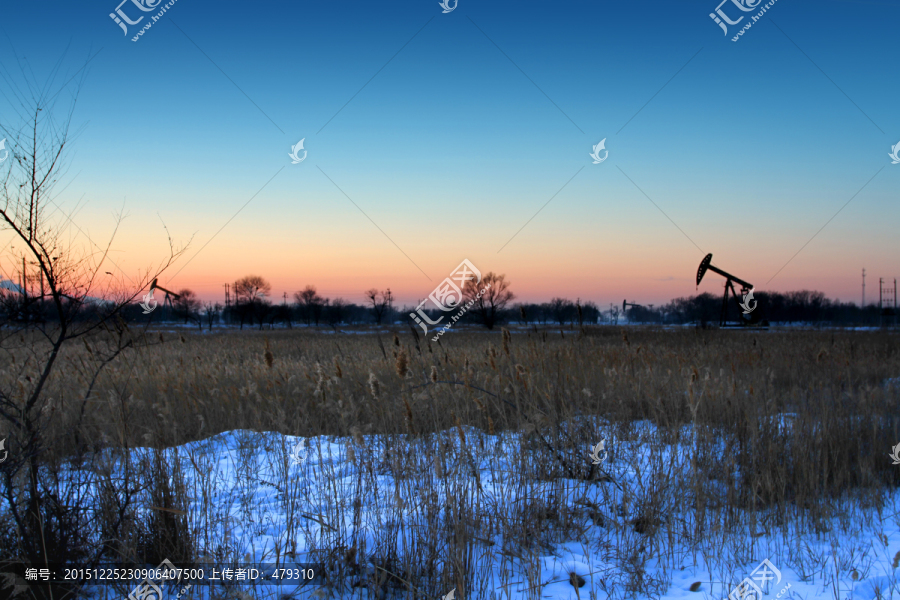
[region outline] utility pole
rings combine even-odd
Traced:
[[[866,271],[864,267],[862,270],[862,307],[864,310],[865,306],[865,279]]]
[[[393,317],[392,313],[393,311],[392,307],[393,301],[393,297],[390,288],[387,289],[385,296],[385,300],[388,308],[387,313],[387,317],[392,321]]]
[[[283,305],[286,305],[286,296],[287,296],[286,292],[283,292]]]

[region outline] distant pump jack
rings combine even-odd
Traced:
[[[633,308],[642,308],[643,306],[636,303],[628,303],[627,300],[623,300],[623,312],[625,312],[626,311],[628,306],[630,306]]]
[[[626,300],[623,300],[623,304],[622,308],[623,314],[627,314],[627,307],[638,308],[643,308],[643,305],[640,305],[636,303],[628,303],[626,298]],[[629,321],[630,323],[630,318]]]
[[[172,304],[170,296],[176,299],[180,299],[181,295],[166,289],[158,285],[157,280],[158,279],[154,279],[151,284],[150,289],[150,295],[152,296],[154,289],[158,289],[166,293],[163,304],[164,308],[167,303],[171,309]]]

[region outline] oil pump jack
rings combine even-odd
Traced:
[[[633,308],[641,308],[644,306],[634,303],[628,303],[627,300],[623,300],[623,312],[625,312],[626,311],[628,306],[630,306]]]
[[[638,308],[643,308],[643,306],[635,303],[628,303],[626,298],[626,300],[623,300],[623,306],[622,311],[624,316],[625,315],[627,311],[627,307]]]
[[[150,291],[151,297],[154,289],[158,289],[165,292],[165,296],[163,304],[164,310],[167,304],[169,308],[169,312],[166,316],[171,315],[171,311],[173,306],[170,296],[174,297],[176,299],[180,298],[180,295],[158,285],[156,277],[152,282],[150,287]]]
[[[755,300],[753,306],[748,306],[752,299],[753,285],[723,270],[711,265],[712,255],[710,252],[701,262],[697,272],[696,282],[698,287],[707,271],[712,271],[726,278],[725,286],[719,325],[724,328],[727,324],[728,308],[728,293],[730,289],[735,302],[741,312],[742,321],[739,323],[742,325],[758,323],[761,319],[761,313],[754,310],[756,306]],[[738,297],[734,288],[733,282],[739,283],[742,287],[742,295],[745,299],[743,304]]]

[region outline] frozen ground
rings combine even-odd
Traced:
[[[645,581],[651,581],[657,592],[650,595],[628,593],[619,545],[641,538],[629,525],[634,515],[622,493],[648,485],[653,460],[668,462],[674,471],[683,465],[678,446],[655,452],[635,440],[607,440],[608,455],[601,469],[614,480],[532,481],[526,490],[508,477],[522,458],[521,434],[489,435],[465,427],[442,435],[447,464],[442,470],[420,458],[430,453],[414,451],[416,445],[433,443],[422,439],[412,441],[408,458],[411,477],[395,477],[388,468],[370,468],[380,462],[377,456],[361,456],[363,449],[376,454],[381,444],[377,436],[303,439],[277,434],[234,430],[166,451],[169,460],[182,464],[192,499],[191,515],[202,515],[203,523],[223,525],[219,532],[208,526],[198,540],[212,553],[224,543],[235,549],[239,562],[288,564],[320,562],[316,551],[338,536],[372,552],[378,547],[380,532],[412,540],[440,520],[421,508],[431,500],[444,510],[467,499],[485,507],[516,503],[526,495],[551,495],[581,516],[581,536],[540,545],[532,552],[514,551],[508,540],[494,537],[469,546],[483,555],[468,557],[478,570],[481,589],[492,591],[470,596],[503,599],[547,598],[560,599],[605,598],[726,599],[738,583],[751,576],[765,558],[780,571],[764,588],[763,598],[824,598],[853,599],[900,598],[900,581],[895,577],[900,538],[897,495],[884,511],[850,515],[840,509],[829,532],[799,533],[793,523],[784,528],[760,524],[760,531],[708,547],[686,545],[673,537],[668,545],[656,543],[641,558]],[[361,559],[360,571],[331,587],[254,585],[256,597],[333,598],[370,598],[364,580],[377,575],[377,568]],[[190,591],[193,597],[209,597],[210,589],[199,585]],[[690,521],[685,515],[669,514],[671,522]],[[571,581],[584,584],[576,590]]]

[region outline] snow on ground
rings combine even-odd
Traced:
[[[432,480],[429,490],[393,478],[389,469],[370,469],[377,461],[359,461],[360,438],[300,438],[271,433],[232,431],[164,451],[184,467],[193,498],[192,514],[205,510],[211,522],[225,522],[225,539],[198,539],[212,547],[223,541],[239,548],[238,555],[250,563],[316,562],[307,541],[336,528],[365,536],[370,553],[375,548],[378,529],[393,527],[397,536],[413,536],[423,522],[422,496],[438,492],[440,506],[459,504],[460,495],[479,494],[482,505],[519,502],[522,491],[508,475],[522,455],[520,434],[489,435],[464,427],[469,452],[461,452],[458,430],[443,437],[449,466],[443,474],[422,459],[424,452],[411,452],[407,458],[418,482]],[[592,517],[583,519],[589,542],[564,541],[539,548],[537,563],[520,555],[516,561],[498,551],[506,547],[503,539],[484,540],[483,550],[496,557],[488,576],[493,599],[547,598],[563,600],[596,598],[727,599],[737,583],[755,573],[765,558],[776,568],[761,597],[746,595],[745,600],[829,598],[863,600],[900,597],[900,583],[891,560],[900,548],[900,493],[880,514],[871,510],[856,533],[846,534],[836,518],[830,534],[801,534],[792,523],[787,530],[767,526],[767,533],[733,541],[733,547],[697,548],[676,544],[663,550],[677,562],[650,557],[645,566],[647,577],[657,581],[658,594],[629,596],[617,583],[622,563],[614,561],[617,548],[600,542],[599,529]],[[563,499],[573,511],[591,504],[603,506],[603,519],[626,523],[633,514],[609,498],[621,499],[616,490],[646,484],[651,461],[669,461],[674,469],[684,464],[678,448],[655,452],[634,440],[608,440],[609,455],[602,467],[617,483],[567,479]],[[292,598],[370,597],[348,583],[342,593],[309,586],[296,589]],[[536,479],[524,494],[559,493],[561,482]],[[255,586],[256,596],[275,598],[290,591],[289,586]],[[302,513],[288,516],[286,509],[289,496],[304,498]],[[745,560],[735,565],[725,555],[736,548],[746,550]],[[364,447],[375,453],[381,439],[366,435]],[[354,511],[353,500],[363,488],[367,502]],[[585,582],[577,592],[570,582],[575,575]],[[194,597],[208,597],[209,589],[199,585]],[[731,572],[721,572],[723,563],[733,565]],[[718,565],[707,565],[704,557],[712,557]],[[365,474],[356,465],[368,464]],[[412,444],[432,443],[420,438]]]

